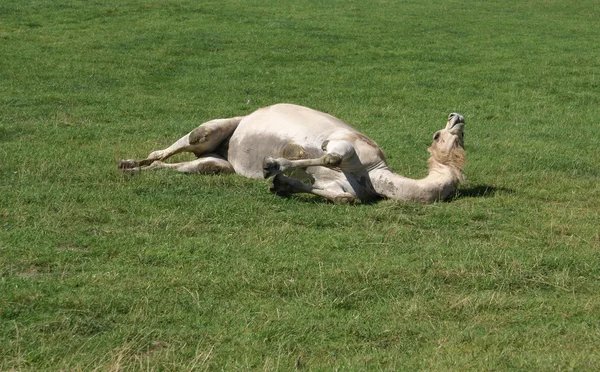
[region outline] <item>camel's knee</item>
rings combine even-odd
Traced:
[[[207,141],[207,139],[211,132],[211,129],[207,126],[200,126],[191,131],[188,136],[189,144],[192,145],[202,143]]]
[[[282,157],[286,159],[294,160],[305,159],[307,158],[307,155],[305,149],[300,145],[293,142],[288,142],[284,147],[282,151]]]
[[[214,160],[208,161],[204,163],[197,168],[197,173],[204,174],[212,175],[219,174],[231,174],[235,173],[235,171],[231,164],[224,160],[216,159]]]
[[[326,152],[325,159],[328,165],[333,166],[339,166],[343,159],[348,159],[352,158],[356,154],[355,149],[352,143],[346,140],[328,140],[322,143],[322,149]]]
[[[182,173],[195,174],[204,174],[208,175],[219,174],[227,174],[235,172],[231,164],[225,159],[213,154],[203,156],[195,160],[181,163],[176,163],[168,166]]]
[[[263,161],[263,176],[265,179],[277,174],[284,172],[290,168],[294,164],[290,160],[283,158],[277,158],[277,159],[270,157],[266,157]]]
[[[217,119],[204,123],[190,132],[188,135],[188,143],[193,146],[208,142],[212,145],[217,145],[231,135],[235,130],[243,117],[234,117],[236,118],[221,119]]]
[[[340,165],[343,159],[341,155],[336,153],[328,153],[323,157],[323,161],[324,165],[329,166],[335,167]]]

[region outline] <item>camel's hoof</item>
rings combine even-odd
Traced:
[[[139,166],[138,162],[134,160],[128,159],[122,159],[118,161],[118,168],[123,170],[135,168]]]
[[[121,169],[122,173],[125,175],[132,175],[139,174],[140,172],[140,168],[138,167],[134,168],[127,168]]]
[[[281,174],[276,174],[271,185],[270,186],[269,191],[274,194],[280,196],[288,196],[292,194],[293,190],[292,186],[287,183],[284,178]]]
[[[270,177],[280,173],[280,169],[279,165],[275,159],[271,157],[266,157],[263,161],[263,177],[266,179]]]
[[[336,204],[353,204],[357,201],[356,200],[353,196],[349,195],[339,195],[334,198],[333,201]]]

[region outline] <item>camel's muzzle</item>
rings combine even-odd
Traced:
[[[448,122],[446,126],[446,129],[450,130],[451,133],[456,134],[463,132],[464,128],[465,121],[463,116],[457,113],[451,113],[448,118]]]
[[[461,115],[457,113],[451,113],[448,118],[448,122],[451,126],[450,127],[460,123],[464,124],[464,117]]]

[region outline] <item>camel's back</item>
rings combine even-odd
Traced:
[[[227,158],[238,174],[253,178],[262,178],[262,165],[264,157],[318,157],[324,154],[321,148],[322,143],[334,132],[347,132],[356,133],[356,130],[340,120],[330,115],[305,107],[289,104],[279,104],[257,110],[243,119],[230,139],[229,150]]]

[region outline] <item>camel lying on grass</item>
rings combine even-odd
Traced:
[[[221,173],[235,173],[251,178],[266,178],[274,176],[270,190],[277,195],[289,195],[295,193],[310,193],[321,196],[336,203],[360,201],[367,202],[382,198],[427,202],[444,200],[453,194],[457,185],[463,178],[465,155],[463,144],[464,119],[462,115],[455,113],[450,114],[446,126],[434,134],[428,162],[429,172],[427,177],[417,180],[406,178],[395,173],[388,167],[384,154],[374,141],[340,120],[330,115],[304,107],[288,104],[279,104],[260,109],[246,116],[212,120],[201,125],[165,149],[152,152],[145,160],[120,160],[118,165],[125,173],[164,168],[186,173],[212,174]],[[181,152],[191,152],[198,156],[196,160],[177,163],[164,163],[164,159]]]

